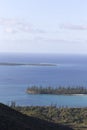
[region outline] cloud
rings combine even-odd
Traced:
[[[55,43],[59,44],[63,43],[68,44],[72,43],[70,44],[76,44],[85,42],[85,40],[79,39],[70,39],[58,38],[46,37],[40,36],[42,37],[36,37],[32,40],[42,43],[42,40],[44,44],[46,42],[47,43],[51,43],[49,44],[54,43],[55,45]]]
[[[30,25],[32,24],[28,24],[30,23],[23,21],[25,20],[12,19],[0,18],[0,26],[2,26],[4,31],[7,33],[13,33],[11,34],[16,33],[22,32],[27,33],[41,33],[39,34],[43,33],[46,33],[44,30],[36,28],[36,27]]]
[[[13,25],[18,24],[18,21],[15,19],[10,19],[0,18],[0,25],[1,25],[5,26],[3,25],[9,26]]]
[[[22,24],[18,25],[18,30],[23,32],[30,33],[45,33],[45,31],[31,26],[27,23],[26,24],[24,23],[20,23]]]
[[[73,30],[87,30],[87,25],[79,25],[67,24],[63,24],[59,26],[61,27],[60,28],[64,29]]]
[[[9,27],[7,28],[6,29],[5,27],[4,32],[9,33],[13,33],[11,34],[18,32],[14,29]]]

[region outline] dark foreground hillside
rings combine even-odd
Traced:
[[[41,120],[37,118],[32,117],[21,114],[21,113],[14,110],[5,105],[1,104],[0,105],[0,130],[72,130],[72,129],[66,126],[56,124],[42,120]]]

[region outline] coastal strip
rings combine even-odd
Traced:
[[[58,66],[56,64],[46,63],[12,63],[2,62],[1,64],[0,62],[0,66]]]
[[[78,95],[87,94],[87,88],[81,87],[59,87],[55,88],[48,86],[50,87],[45,87],[31,86],[33,87],[28,87],[26,91],[26,93],[31,94],[47,94],[60,95]]]

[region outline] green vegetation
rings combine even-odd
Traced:
[[[60,126],[60,124],[56,124],[51,122],[45,121],[47,120],[40,119],[36,117],[28,116],[22,113],[18,112],[18,111],[11,108],[7,106],[0,103],[0,130],[73,130],[69,127],[61,124]],[[21,107],[20,109],[22,110],[23,108],[24,112],[26,112],[26,108],[24,111],[24,108]],[[12,102],[12,107],[14,106],[14,102]],[[19,108],[14,108],[17,109]]]
[[[21,106],[15,106],[15,104],[13,101],[11,105],[12,108],[9,107],[5,105],[1,104],[0,105],[0,130],[37,130],[35,129],[42,130],[87,130],[87,107],[85,108],[72,108],[64,107],[66,108],[61,107],[57,108],[56,106],[42,106],[44,107],[36,106],[25,106],[27,107]]]
[[[87,130],[87,108],[71,108],[65,107],[67,108],[61,108],[63,107],[57,108],[56,106],[52,106],[42,107],[37,106],[33,107],[35,106],[32,106],[28,107],[15,107],[16,110],[22,112],[22,113],[27,115],[30,116],[35,117],[48,121],[53,122],[59,124],[67,125],[73,128],[73,130]]]
[[[41,87],[33,86],[31,87],[30,87],[25,91],[29,94],[57,94],[55,95],[64,94],[87,94],[87,89],[83,87],[61,87],[55,88],[48,86],[50,87],[44,87],[46,88]]]

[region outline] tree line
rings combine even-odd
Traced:
[[[81,87],[57,87],[55,88],[50,86],[48,87],[42,87],[34,86],[30,86],[32,87],[28,87],[26,91],[28,94],[54,94],[58,95],[63,94],[87,94],[87,88],[83,87],[79,86]]]

